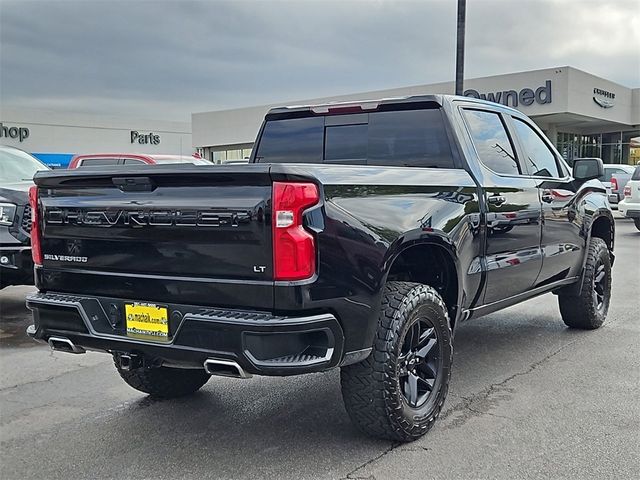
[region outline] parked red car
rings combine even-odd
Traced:
[[[71,160],[68,167],[70,169],[89,166],[104,166],[123,165],[146,164],[172,164],[181,163],[204,164],[211,164],[211,163],[194,154],[190,156],[186,155],[167,155],[145,154],[106,153],[101,154],[75,155]]]

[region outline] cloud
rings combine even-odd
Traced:
[[[142,117],[188,120],[191,112],[279,102],[451,80],[454,74],[456,10],[454,1],[136,1],[0,1],[0,99],[3,105],[25,106]],[[467,29],[466,76],[473,77],[568,64],[629,86],[640,85],[640,31],[633,26],[640,24],[636,1],[471,1],[467,4]]]

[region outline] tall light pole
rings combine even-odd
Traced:
[[[463,95],[464,64],[465,40],[466,7],[466,0],[458,0],[457,11],[457,33],[456,56],[455,95]]]

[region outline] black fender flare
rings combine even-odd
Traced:
[[[459,320],[464,320],[463,307],[466,292],[462,269],[460,265],[456,246],[451,239],[446,234],[437,231],[427,232],[420,230],[412,230],[398,237],[388,248],[382,265],[382,269],[384,273],[382,279],[383,284],[386,283],[392,266],[402,253],[411,248],[418,246],[433,246],[441,248],[452,262],[454,266],[458,286],[457,297],[455,308],[456,314],[456,318],[451,318],[450,320],[454,326],[459,324]]]
[[[592,229],[597,220],[601,218],[606,218],[608,221],[610,226],[611,244],[609,247],[609,252],[612,266],[616,257],[613,252],[615,239],[615,220],[610,209],[602,207],[594,211],[593,215],[589,217],[589,221],[585,228],[586,232],[585,237],[584,251],[579,280],[573,284],[558,290],[558,293],[576,296],[581,294],[587,259],[587,249],[592,237]]]
[[[612,261],[612,266],[615,257],[613,253],[614,248],[615,244],[615,220],[611,210],[603,207],[598,209],[597,209],[591,217],[589,223],[587,227],[587,232],[585,244],[585,247],[588,246],[590,241],[592,237],[592,232],[593,226],[599,218],[605,218],[609,221],[610,229],[610,233],[611,243],[609,247],[609,250]],[[586,253],[583,259],[583,270],[586,263]]]

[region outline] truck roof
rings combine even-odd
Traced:
[[[381,105],[391,105],[421,103],[430,103],[441,106],[454,100],[461,100],[474,103],[483,104],[494,108],[498,106],[501,108],[515,112],[519,112],[510,107],[490,101],[463,96],[444,94],[430,94],[428,95],[415,95],[396,97],[392,97],[376,99],[352,100],[299,105],[281,106],[272,108],[268,111],[267,115],[292,113],[297,112],[311,112],[320,114],[333,113],[353,113],[371,111],[377,110]]]

